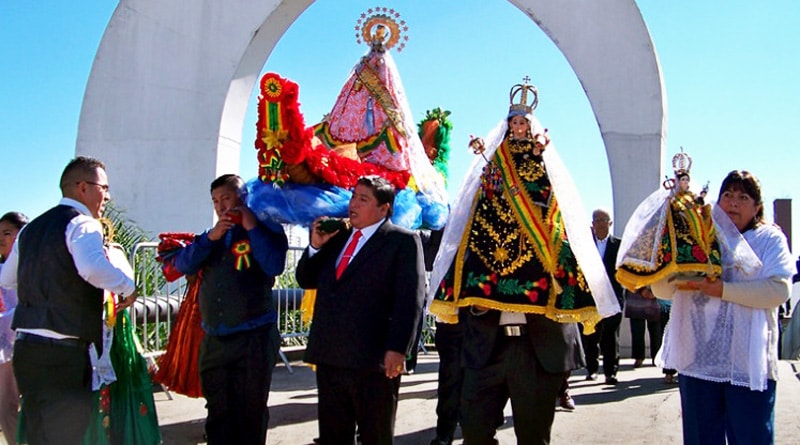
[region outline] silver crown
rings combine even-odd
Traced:
[[[691,169],[692,164],[692,160],[690,156],[684,152],[683,146],[680,146],[681,151],[672,157],[672,164],[673,170],[676,176],[680,174],[689,174]]]
[[[538,106],[538,91],[534,85],[529,84],[530,78],[525,76],[522,84],[517,84],[512,87],[510,91],[510,112],[519,111],[526,113],[531,113]],[[529,102],[528,94],[532,95],[532,100]],[[520,96],[518,101],[515,100]]]

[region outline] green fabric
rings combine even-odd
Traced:
[[[93,405],[92,416],[86,433],[81,445],[111,445],[110,438],[110,423],[104,420],[108,419],[108,386],[103,386],[101,390],[93,392]],[[106,397],[105,411],[103,401],[104,393]]]
[[[110,386],[111,394],[111,409],[112,443],[122,445],[149,445],[162,443],[152,391],[152,384],[145,359],[138,351],[128,312],[124,310],[118,314],[114,335],[114,342],[111,349],[111,358],[118,381]]]

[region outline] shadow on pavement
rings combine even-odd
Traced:
[[[578,386],[570,382],[570,392],[577,405],[590,405],[617,402],[638,397],[650,396],[662,392],[672,391],[677,388],[677,384],[665,384],[661,378],[636,378],[636,379],[625,381],[621,381],[616,385],[610,386],[595,382],[591,382]],[[593,388],[591,392],[586,393],[582,391],[572,391],[579,388],[586,389],[590,386],[598,388]]]

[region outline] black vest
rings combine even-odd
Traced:
[[[65,231],[70,221],[81,213],[76,208],[59,204],[28,224],[19,236],[18,291],[19,302],[13,320],[13,328],[38,329],[48,329],[65,335],[74,336],[102,346],[102,329],[103,291],[91,285],[79,275],[71,255],[67,248]]]
[[[250,251],[249,255],[249,267],[236,270],[237,255],[232,252],[237,242],[248,240],[246,232],[241,227],[233,227],[231,246],[225,247],[224,238],[214,243],[212,251],[204,263],[202,271],[202,281],[199,292],[199,300],[202,317],[205,324],[216,329],[222,322],[229,328],[258,317],[274,309],[271,290],[274,283],[274,277],[266,276]]]

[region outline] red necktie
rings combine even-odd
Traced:
[[[362,234],[361,234],[360,230],[356,230],[353,234],[352,238],[349,243],[346,247],[342,257],[337,267],[336,272],[336,278],[339,279],[349,263],[353,255],[355,249]]]

